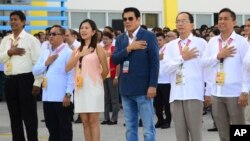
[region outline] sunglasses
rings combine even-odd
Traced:
[[[51,36],[62,35],[61,33],[50,33],[47,35]]]
[[[134,18],[132,17],[127,17],[129,18],[124,17],[123,20],[125,23],[128,19],[128,21],[133,21]]]

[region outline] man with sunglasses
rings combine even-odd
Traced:
[[[138,141],[138,116],[139,114],[143,122],[144,138],[145,141],[154,141],[156,140],[155,136],[154,117],[153,98],[155,97],[158,78],[159,66],[159,51],[155,34],[144,29],[140,27],[140,13],[138,9],[133,7],[125,8],[122,15],[125,28],[126,28],[126,32],[117,37],[115,50],[112,56],[112,61],[116,64],[120,64],[120,69],[119,90],[121,94],[126,126],[127,130],[126,135],[126,141]]]
[[[49,35],[49,39],[50,45],[47,49],[42,52],[41,56],[38,61],[33,68],[34,75],[43,75],[43,80],[42,85],[43,91],[43,95],[42,99],[45,119],[45,123],[50,135],[49,137],[49,141],[72,141],[73,137],[72,125],[71,120],[72,114],[70,104],[71,106],[71,97],[73,93],[74,83],[73,70],[66,72],[65,69],[67,63],[71,55],[72,51],[64,41],[65,29],[59,25],[54,25],[51,29]]]
[[[0,45],[0,63],[5,63],[4,72],[6,76],[5,87],[6,100],[9,112],[11,125],[12,137],[12,141],[25,141],[25,135],[24,131],[23,122],[24,122],[28,141],[37,141],[38,139],[37,135],[38,123],[37,114],[36,95],[39,94],[40,90],[41,79],[34,77],[31,71],[33,66],[37,61],[40,55],[40,41],[30,34],[26,32],[24,28],[25,26],[26,18],[25,14],[21,11],[14,11],[10,13],[10,25],[12,33],[3,39]]]

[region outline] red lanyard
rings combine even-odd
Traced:
[[[219,50],[223,49],[222,48],[222,39],[219,39]],[[229,46],[233,40],[231,37],[227,42],[226,46]]]
[[[183,47],[181,45],[181,39],[178,43],[180,54],[182,54],[182,49]],[[187,43],[184,45],[188,47],[191,42],[192,41],[188,39]]]

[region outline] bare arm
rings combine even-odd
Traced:
[[[106,55],[102,47],[98,45],[96,49],[99,60],[102,68],[102,71],[101,75],[103,79],[105,79],[109,72],[107,60]]]
[[[79,59],[79,56],[77,54],[78,52],[77,51],[73,51],[69,60],[66,66],[65,71],[68,72],[73,69],[76,65]]]
[[[90,48],[84,47],[80,53],[78,50],[73,51],[71,57],[66,66],[65,71],[67,72],[74,68],[76,65],[80,57],[83,57],[93,52],[93,48]]]

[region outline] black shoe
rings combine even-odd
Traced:
[[[139,121],[139,127],[142,127],[143,125],[141,118]]]
[[[207,111],[203,111],[203,114],[201,115],[206,115],[207,113]]]
[[[110,122],[106,124],[110,125],[116,125],[117,123],[117,121],[110,121]]]
[[[102,125],[107,124],[108,124],[112,121],[108,120],[105,120],[101,122]]]
[[[81,118],[76,118],[78,119],[73,122],[75,123],[82,123]]]
[[[170,124],[166,123],[162,124],[160,128],[163,129],[165,129],[170,128]]]
[[[160,128],[162,126],[163,122],[157,121],[156,125],[155,123],[155,128]]]
[[[216,128],[211,128],[206,131],[210,132],[214,132],[219,130]]]

